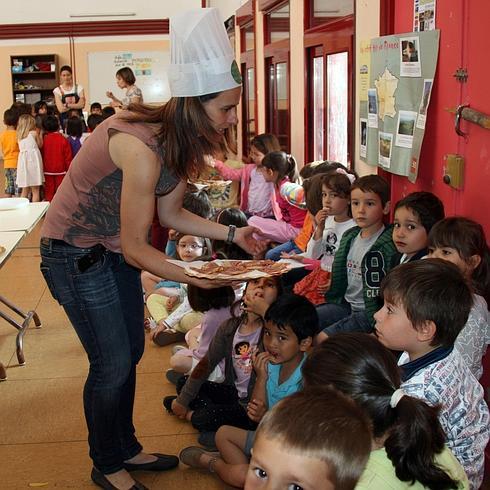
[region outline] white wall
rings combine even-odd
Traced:
[[[0,24],[34,23],[109,20],[148,19],[158,19],[167,18],[172,15],[183,10],[201,7],[201,0],[181,0],[177,2],[166,0],[149,0],[136,2],[132,0],[84,0],[80,1],[54,0],[24,0],[17,2],[8,2],[8,8],[3,4]],[[121,17],[112,16],[76,18],[72,18],[69,14],[115,14],[118,13],[135,13],[135,16]],[[231,0],[227,2],[223,0],[215,3],[222,3],[224,7],[227,3],[235,4],[238,2]]]

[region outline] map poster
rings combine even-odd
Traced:
[[[419,166],[419,160],[431,95],[433,89],[439,46],[440,30],[433,30],[380,37],[360,45],[370,53],[368,70],[369,80],[366,100],[360,100],[360,120],[367,120],[367,130],[366,145],[360,145],[360,159],[370,165],[380,166],[395,174],[416,179]],[[377,122],[372,121],[375,115]]]

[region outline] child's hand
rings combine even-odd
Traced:
[[[166,302],[166,306],[167,310],[171,310],[174,308],[178,301],[178,296],[174,296],[172,297],[168,297]]]
[[[111,91],[107,91],[106,94],[107,97],[112,99],[113,97],[114,99],[114,96],[112,92]]]
[[[263,417],[267,410],[265,403],[261,400],[253,399],[248,403],[247,408],[247,414],[249,418],[253,421],[258,423]]]
[[[272,356],[267,352],[260,352],[262,353],[252,355],[252,363],[258,379],[267,379],[268,375],[268,361],[272,359]]]
[[[318,227],[324,228],[325,222],[328,216],[328,211],[324,208],[323,207],[315,216],[315,221]]]
[[[168,232],[168,240],[175,241],[178,235],[178,232],[174,229],[169,229]]]
[[[171,406],[171,410],[174,415],[181,419],[185,419],[188,411],[188,409],[184,406],[175,400],[174,399]]]
[[[264,317],[267,310],[270,305],[262,297],[258,296],[250,296],[246,295],[244,298],[244,311],[251,312]]]

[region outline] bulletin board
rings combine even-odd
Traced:
[[[358,87],[360,106],[360,159],[370,165],[376,165],[391,173],[408,177],[411,182],[415,182],[418,173],[419,157],[424,136],[428,107],[433,86],[438,56],[440,30],[424,31],[382,37],[360,42],[360,82]]]
[[[144,103],[161,103],[167,101],[170,97],[170,93],[167,76],[167,68],[170,62],[170,53],[166,51],[141,51],[137,52],[123,51],[113,51],[109,52],[98,52],[88,53],[89,88],[90,102],[100,102],[103,106],[111,102],[106,95],[106,91],[112,91],[119,100],[125,96],[125,89],[121,90],[117,87],[115,75],[118,70],[123,67],[130,67],[136,75],[136,86],[142,90]]]

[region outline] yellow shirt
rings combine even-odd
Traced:
[[[15,130],[10,130],[8,129],[0,133],[0,148],[3,154],[4,164],[4,169],[11,168],[17,168],[17,162],[19,154],[19,148],[17,140],[17,135]]]

